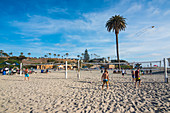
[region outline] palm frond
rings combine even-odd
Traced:
[[[112,31],[116,33],[119,33],[119,31],[125,30],[127,24],[125,20],[127,18],[123,18],[123,16],[117,15],[113,16],[106,22],[106,27],[108,32],[111,32]]]

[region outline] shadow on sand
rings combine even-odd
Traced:
[[[9,79],[3,79],[1,80],[8,81],[25,81],[23,79],[21,80]]]
[[[34,79],[44,79],[42,80],[47,79],[48,80],[53,79],[57,79],[55,80],[59,79],[63,79],[64,80],[66,78],[55,78],[57,77],[53,78],[48,78],[44,77],[46,78],[40,77],[34,77]]]
[[[90,89],[99,90],[96,88],[92,88],[86,87],[84,88],[80,87],[76,87],[66,86],[66,87],[74,89],[82,89],[80,90]]]
[[[98,84],[99,83],[100,84],[101,83],[102,85],[101,81],[94,82],[84,81],[74,81],[77,82],[84,83],[95,84],[93,83]],[[115,83],[113,84],[120,83],[133,84],[136,82],[122,82],[116,81],[117,82],[112,81],[108,82],[111,83]],[[151,82],[147,82],[143,81],[145,82],[142,81],[141,83],[153,83],[151,84],[158,83],[165,83],[163,82],[154,82],[156,81]]]

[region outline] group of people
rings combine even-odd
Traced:
[[[131,73],[132,73],[132,81],[134,82],[135,80],[135,87],[137,87],[137,82],[139,82],[139,88],[141,84],[140,71],[140,69],[139,68],[136,70],[133,69]],[[103,74],[102,73],[101,81],[103,82],[102,89],[102,91],[105,84],[106,84],[108,90],[109,88],[109,74],[106,68]],[[123,69],[122,71],[122,76],[124,76],[124,72],[125,73]]]
[[[16,73],[19,73],[19,68],[13,68],[5,67],[0,71],[4,74],[2,75],[12,75]]]

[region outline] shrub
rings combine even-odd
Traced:
[[[48,59],[47,62],[55,62],[55,60],[53,59]]]

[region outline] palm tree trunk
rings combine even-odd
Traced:
[[[119,64],[118,65],[119,72],[121,70],[120,66],[119,53],[118,38],[118,33],[116,33],[116,43],[117,55],[117,59]]]

